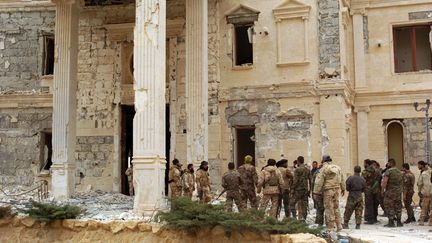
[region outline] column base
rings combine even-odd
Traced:
[[[133,165],[133,182],[135,191],[134,204],[134,212],[139,215],[150,217],[156,215],[157,211],[167,209],[167,200],[165,196],[165,179],[166,159],[159,157],[145,157],[141,156],[139,157],[134,157],[132,161]]]
[[[52,173],[52,181],[51,192],[53,197],[57,200],[64,200],[70,197],[74,193],[75,189],[75,175],[76,167],[74,163],[56,163],[54,162],[51,167]]]

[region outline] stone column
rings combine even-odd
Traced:
[[[187,162],[197,164],[203,160],[208,160],[208,5],[207,0],[186,0],[186,100],[187,122]]]
[[[370,108],[369,106],[366,106],[362,107],[356,107],[354,111],[357,113],[357,147],[358,161],[360,165],[362,164],[363,160],[367,159],[369,155],[368,154],[368,113],[370,112]]]
[[[53,134],[52,141],[53,151],[52,180],[52,190],[53,196],[57,199],[62,200],[68,197],[74,192],[75,184],[75,155],[76,133],[76,101],[77,79],[78,18],[79,12],[77,4],[74,0],[62,1],[55,1],[56,7],[55,38],[55,54],[54,77],[53,104],[53,126],[52,130]]]
[[[165,204],[164,198],[165,168],[166,161],[165,152],[165,82],[166,42],[165,38],[166,34],[166,0],[136,0],[136,18],[134,34],[134,74],[135,108],[136,112],[133,123],[133,146],[134,186],[135,190],[134,211],[139,214],[150,215]]]
[[[354,46],[354,53],[355,75],[355,88],[357,89],[366,87],[366,83],[365,62],[365,51],[364,40],[363,19],[363,15],[360,13],[355,13],[353,16],[353,24]]]

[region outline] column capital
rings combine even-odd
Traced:
[[[353,15],[360,15],[364,16],[368,15],[366,13],[366,9],[364,8],[358,8],[354,9],[351,9],[350,14]]]
[[[74,4],[80,1],[81,0],[51,0],[51,2],[57,5],[60,4]]]
[[[354,112],[358,113],[360,112],[364,112],[369,113],[370,111],[370,106],[357,106],[354,108]]]

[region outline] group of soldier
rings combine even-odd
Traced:
[[[388,162],[385,169],[381,170],[379,165],[376,161],[368,159],[364,161],[364,170],[359,166],[354,166],[354,174],[345,181],[340,167],[334,163],[329,155],[324,155],[320,164],[314,160],[311,171],[305,163],[304,157],[300,156],[293,162],[293,166],[288,166],[288,160],[282,159],[277,162],[273,159],[268,159],[267,164],[258,172],[253,163],[253,156],[247,155],[244,159],[244,163],[236,169],[233,162],[228,163],[228,170],[222,177],[222,183],[223,191],[221,195],[226,192],[226,202],[227,210],[232,210],[234,202],[240,212],[247,210],[249,204],[251,208],[265,210],[271,203],[269,215],[277,219],[283,207],[285,216],[305,221],[308,213],[309,197],[312,197],[316,211],[315,224],[324,225],[330,230],[340,230],[347,227],[351,217],[355,212],[355,228],[359,229],[362,222],[363,210],[365,224],[373,224],[377,222],[378,207],[381,206],[389,220],[385,226],[394,227],[403,225],[401,221],[402,200],[407,211],[408,217],[405,223],[415,222],[412,200],[414,193],[415,178],[410,169],[409,164],[403,164],[403,170],[396,169],[396,163],[392,158]],[[195,174],[193,165],[189,164],[184,171],[178,159],[174,159],[169,174],[169,180],[172,198],[183,196],[191,199],[196,186],[199,200],[204,203],[212,201],[207,161],[203,161]],[[421,172],[417,182],[422,208],[419,224],[423,225],[429,218],[429,225],[432,225],[432,217],[429,216],[432,211],[432,186],[431,171],[425,162],[421,161],[417,164]],[[342,221],[339,206],[339,198],[344,195],[347,190],[348,195]],[[256,195],[262,193],[261,199]]]

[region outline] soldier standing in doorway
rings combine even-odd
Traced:
[[[129,168],[125,171],[125,175],[126,175],[128,180],[129,196],[134,196],[134,192],[133,179],[133,164],[131,163]]]
[[[325,212],[324,203],[323,190],[315,189],[317,179],[319,176],[323,176],[320,174],[324,162],[322,160],[321,163],[318,168],[315,172],[312,177],[311,184],[311,189],[313,193],[313,198],[316,210],[316,214],[315,223],[321,226],[324,224],[324,210]]]
[[[305,221],[307,216],[308,210],[308,198],[310,194],[310,172],[304,163],[304,156],[300,156],[297,158],[298,166],[294,171],[293,187],[294,191],[294,199],[295,203],[293,204],[297,206],[298,214],[298,219],[304,221]]]
[[[193,164],[188,164],[187,168],[184,172],[183,177],[183,192],[184,196],[190,199],[192,199],[193,192],[195,189],[195,178]]]
[[[388,224],[384,225],[386,227],[395,227],[395,219],[398,227],[402,227],[403,225],[401,221],[402,205],[402,175],[399,169],[396,168],[396,163],[394,159],[389,159],[388,163],[389,167],[383,175],[383,180],[381,186],[381,192],[384,198],[383,202],[384,204],[385,212],[388,218]]]
[[[247,201],[249,200],[251,207],[257,209],[258,207],[258,203],[256,195],[256,187],[258,183],[258,177],[256,169],[254,165],[252,165],[253,157],[249,155],[246,155],[244,159],[244,164],[237,168],[240,175],[243,183],[240,186],[241,195],[243,203],[247,208]]]
[[[404,206],[407,212],[408,217],[406,221],[403,223],[409,223],[414,222],[416,221],[412,205],[413,200],[412,200],[414,193],[415,176],[414,175],[410,170],[410,166],[408,163],[404,163],[402,167],[403,175],[403,200]]]
[[[169,175],[169,182],[171,190],[171,196],[172,198],[176,198],[181,197],[182,193],[182,173],[183,175],[182,165],[177,158],[172,161],[173,166],[170,168]]]
[[[206,161],[202,161],[200,166],[196,173],[196,180],[198,195],[200,202],[205,203],[206,203],[210,202],[211,198],[210,185],[210,180],[208,172],[208,162]]]

